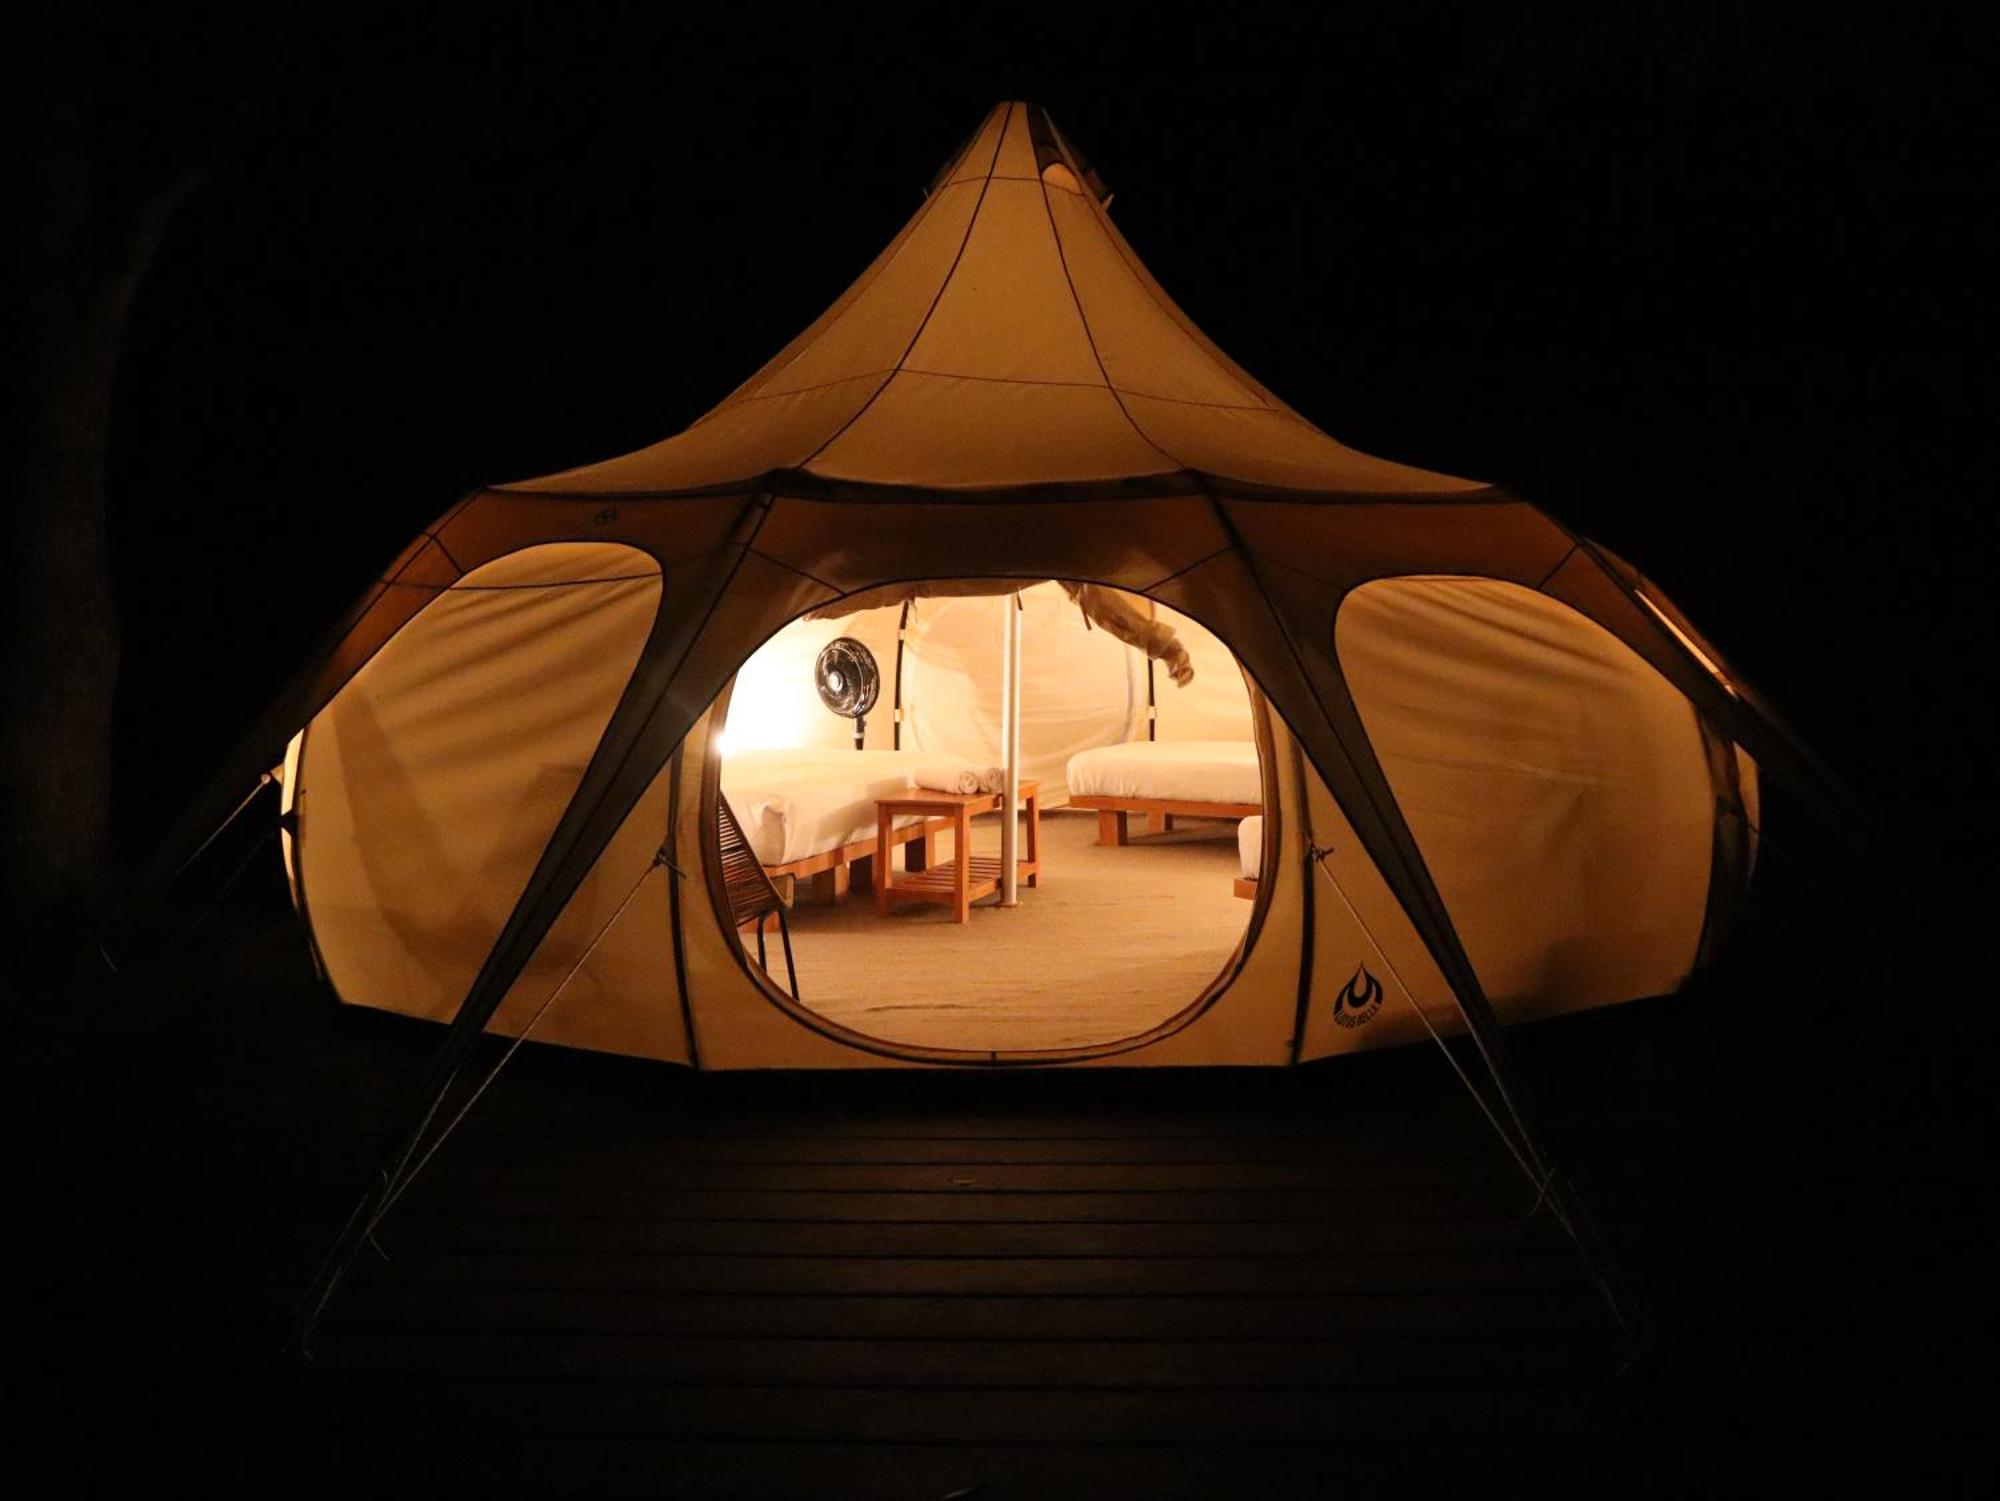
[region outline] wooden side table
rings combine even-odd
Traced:
[[[883,854],[874,873],[877,915],[888,916],[897,900],[934,902],[952,905],[956,923],[968,922],[970,902],[1001,889],[1002,859],[970,854],[970,825],[973,814],[1004,810],[1004,793],[959,794],[919,788],[877,801],[878,838]],[[954,843],[952,859],[941,864],[927,861],[927,868],[917,872],[894,872],[887,854],[895,817],[913,813],[931,818],[949,818]],[[1019,783],[1019,795],[1027,813],[1026,858],[1017,861],[1017,878],[1032,888],[1039,883],[1039,783],[1027,779]]]

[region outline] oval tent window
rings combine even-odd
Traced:
[[[1336,652],[1373,748],[1485,989],[1503,1017],[1512,1020],[1673,991],[1695,965],[1709,898],[1716,796],[1698,722],[1687,699],[1621,641],[1561,602],[1517,584],[1477,577],[1427,576],[1376,580],[1349,593],[1335,623]]]
[[[1086,613],[1079,591],[1049,581],[1008,594],[946,581],[913,587],[919,594],[828,619],[799,619],[772,636],[737,672],[716,741],[725,842],[733,825],[784,911],[784,932],[749,921],[738,932],[746,958],[811,1017],[885,1047],[998,1057],[1104,1048],[1161,1028],[1213,991],[1244,949],[1255,884],[1245,889],[1243,822],[1261,813],[1265,773],[1253,698],[1233,654],[1199,624],[1133,596],[1091,593],[1092,609],[1129,609],[1167,624],[1177,645],[1172,661],[1155,661]],[[1000,890],[1010,613],[1020,624],[1017,905]],[[879,697],[857,718],[852,677],[866,657],[877,663]]]
[[[341,689],[295,741],[285,792],[295,811],[294,891],[331,985],[348,1002],[447,1021],[454,1015],[567,807],[633,670],[660,606],[664,581],[653,557],[610,543],[548,543],[505,555],[444,588]],[[681,1047],[672,976],[657,962],[667,903],[663,881],[644,880],[665,816],[663,791],[645,800],[572,897],[495,1015],[493,1030],[510,1033],[534,1021],[538,1040],[619,1051],[671,1051]],[[561,986],[562,1000],[544,1014],[541,1005]]]

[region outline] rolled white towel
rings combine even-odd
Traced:
[[[911,773],[912,783],[920,788],[958,794],[971,794],[982,790],[979,772],[967,765],[942,762],[931,762],[918,765]]]
[[[977,768],[978,790],[985,793],[997,793],[1005,788],[1005,769],[1000,767]]]

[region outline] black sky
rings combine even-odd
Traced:
[[[1172,295],[1247,368],[1335,436],[1365,451],[1508,485],[1654,575],[1892,821],[1909,813],[1950,847],[1976,837],[1946,783],[1990,776],[1992,612],[1988,597],[1992,191],[1979,141],[1992,124],[1983,37],[1954,25],[1804,34],[1734,7],[1640,6],[1530,27],[1398,7],[1295,31],[1165,32],[1144,12],[1086,30],[1049,11],[903,21],[872,12],[802,37],[783,21],[696,35],[664,9],[419,11],[420,20],[85,32],[120,139],[208,164],[140,295],[113,430],[113,546],[126,639],[120,827],[136,843],[156,829],[324,628],[406,540],[470,487],[549,471],[656,441],[699,415],[831,300],[913,211],[928,178],[998,97],[1039,99],[1115,190],[1114,216]]]

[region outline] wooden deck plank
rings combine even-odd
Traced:
[[[906,1498],[1034,1498],[1038,1501],[1099,1501],[1111,1495],[1162,1501],[1254,1495],[1316,1494],[1328,1488],[1359,1495],[1407,1494],[1413,1478],[1464,1465],[1489,1483],[1545,1492],[1593,1488],[1614,1493],[1637,1472],[1661,1479],[1726,1474],[1747,1480],[1760,1473],[1732,1446],[1687,1435],[1680,1443],[1583,1439],[1555,1443],[1510,1437],[1470,1443],[1347,1436],[1336,1456],[1314,1441],[1240,1443],[971,1445],[776,1444],[496,1435],[476,1446],[425,1441],[422,1436],[347,1435],[305,1444],[296,1475],[316,1486],[336,1477],[403,1473],[438,1490],[462,1488],[481,1494],[708,1495],[787,1501],[902,1501]]]
[[[65,1123],[65,1150],[30,1156],[17,1201],[52,1249],[32,1292],[53,1325],[24,1414],[121,1413],[124,1444],[212,1470],[218,1449],[264,1489],[924,1496],[983,1482],[993,1497],[1273,1493],[1310,1460],[1320,1490],[1513,1480],[1629,1490],[1635,1475],[1702,1477],[1745,1446],[1846,1431],[1824,1413],[1843,1345],[1866,1341],[1885,1285],[1853,1277],[1886,1181],[1879,1158],[1800,1148],[1815,1125],[1715,1039],[1743,1034],[1646,1005],[1517,1036],[1551,1107],[1544,1117],[1663,1336],[1659,1367],[1641,1380],[1618,1378],[1619,1348],[1574,1254],[1545,1218],[1517,1227],[1531,1196],[1436,1057],[1407,1052],[1292,1074],[718,1077],[528,1049],[407,1198],[328,1312],[313,1367],[280,1356],[294,1297],[370,1171],[383,1129],[437,1040],[434,1029],[328,1005],[284,945],[259,939],[127,1031],[97,1032],[15,1091],[21,1141]],[[1897,1168],[1903,1205],[1967,1182],[1953,1158],[1922,1156]],[[1919,1392],[1932,1453],[1962,1419],[1919,1362],[1894,1377]]]
[[[670,1386],[1073,1390],[1338,1391],[1391,1387],[1454,1391],[1493,1381],[1544,1386],[1597,1384],[1606,1376],[1606,1359],[1565,1336],[1417,1341],[1357,1340],[1043,1340],[700,1337],[607,1331],[478,1330],[401,1327],[349,1330],[317,1352],[316,1375],[542,1380],[553,1370],[597,1381],[637,1381]]]
[[[915,1296],[832,1297],[795,1292],[726,1301],[702,1294],[397,1285],[355,1287],[341,1325],[328,1331],[325,1344],[339,1340],[342,1328],[447,1328],[474,1332],[513,1328],[563,1332],[700,1337],[837,1338],[896,1340],[952,1339],[1003,1342],[1086,1338],[1129,1341],[1262,1339],[1283,1340],[1582,1339],[1600,1356],[1604,1316],[1589,1294],[1570,1288],[1498,1298],[1472,1291],[1421,1290],[1304,1296],[1245,1293],[1231,1298]],[[286,1287],[272,1284],[280,1300]]]
[[[1499,1383],[1468,1387],[1460,1401],[1413,1402],[1411,1394],[1383,1389],[1342,1392],[1336,1402],[1319,1390],[1106,1391],[1029,1388],[996,1392],[855,1386],[804,1392],[794,1387],[733,1387],[582,1378],[551,1380],[314,1373],[315,1425],[337,1433],[494,1434],[729,1439],[758,1442],[995,1443],[1085,1443],[1115,1435],[1124,1444],[1177,1443],[1194,1430],[1219,1443],[1273,1441],[1313,1431],[1328,1445],[1362,1434],[1450,1440],[1610,1437],[1644,1428],[1647,1393],[1604,1381],[1568,1388],[1555,1403],[1541,1387]],[[1714,1408],[1684,1415],[1689,1434],[1743,1434],[1744,1416]]]
[[[642,1214],[616,1218],[552,1211],[536,1218],[509,1212],[505,1205],[481,1214],[441,1216],[414,1206],[378,1238],[393,1252],[466,1250],[489,1244],[503,1228],[511,1246],[536,1253],[593,1254],[608,1252],[687,1256],[807,1256],[885,1259],[1103,1257],[1130,1259],[1350,1258],[1389,1255],[1509,1256],[1533,1244],[1561,1252],[1546,1230],[1530,1236],[1509,1220],[1381,1221],[1150,1221],[682,1219]],[[274,1250],[311,1247],[326,1231],[322,1220],[289,1215],[255,1220],[237,1216],[188,1227],[189,1242],[221,1245],[251,1239]],[[1679,1255],[1712,1251],[1736,1238],[1735,1228],[1719,1222],[1666,1221],[1646,1236],[1655,1247]]]
[[[1446,1267],[1412,1255],[1298,1258],[1070,1257],[947,1258],[674,1256],[629,1252],[531,1251],[509,1245],[471,1252],[409,1248],[393,1253],[393,1276],[408,1284],[568,1287],[742,1295],[775,1292],[913,1296],[1071,1295],[1226,1296],[1255,1287],[1273,1292],[1303,1294],[1413,1288],[1444,1275],[1464,1289],[1555,1291],[1573,1285],[1577,1272],[1573,1251],[1546,1251],[1452,1257]]]
[[[1093,1155],[1061,1160],[1038,1154],[1006,1155],[910,1150],[865,1158],[800,1149],[783,1155],[663,1154],[603,1142],[567,1151],[458,1150],[455,1142],[433,1160],[417,1193],[565,1189],[573,1192],[946,1194],[956,1192],[1154,1196],[1161,1195],[1434,1193],[1467,1190],[1533,1191],[1513,1163],[1496,1153],[1448,1153],[1413,1158],[1244,1152],[1236,1161],[1220,1152],[1177,1161],[1162,1157],[1118,1162]],[[1740,1173],[1739,1167],[1672,1154],[1632,1153],[1601,1157],[1593,1152],[1576,1170],[1609,1194],[1629,1185],[1672,1192],[1703,1188]],[[334,1142],[301,1140],[289,1154],[297,1181],[351,1182],[372,1167],[380,1142],[365,1135]],[[191,1140],[133,1144],[133,1148],[189,1158],[186,1173],[219,1181],[268,1158],[269,1145]]]

